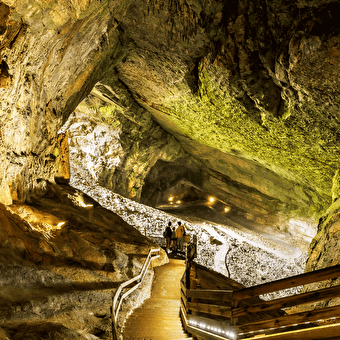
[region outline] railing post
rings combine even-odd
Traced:
[[[238,300],[234,300],[233,298],[233,294],[232,292],[231,303],[231,325],[235,326],[237,324],[238,320],[238,318],[234,318],[234,308],[235,310],[238,306],[239,302]]]
[[[160,249],[151,249],[143,266],[140,272],[140,274],[129,280],[121,284],[116,291],[112,299],[111,315],[112,321],[112,328],[113,340],[118,340],[118,334],[116,326],[118,315],[122,301],[126,297],[137,288],[138,288],[144,278],[147,271],[149,265],[153,259],[160,257],[160,253],[156,256],[152,257],[152,252],[160,252]],[[123,288],[136,281],[139,282],[136,284],[121,296],[122,290]]]
[[[185,284],[187,289],[190,289],[190,272],[191,262],[188,256],[187,245],[186,246],[186,258],[185,265],[186,263],[185,276]]]
[[[191,266],[193,259],[197,257],[197,237],[195,234],[193,237],[192,243],[191,241],[189,244],[186,244],[186,288],[189,289],[190,289],[190,272]]]
[[[112,327],[112,334],[113,340],[118,340],[118,336],[117,331],[115,320],[115,314],[114,301],[114,297],[112,297],[112,304],[111,311]]]

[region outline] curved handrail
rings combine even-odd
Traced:
[[[131,279],[121,284],[116,291],[112,303],[112,316],[113,328],[114,338],[118,339],[117,335],[116,324],[118,316],[119,311],[123,300],[135,290],[140,286],[143,281],[146,274],[148,268],[152,260],[160,257],[160,254],[153,256],[151,255],[156,252],[160,252],[160,248],[155,249],[150,250],[142,268],[139,274]],[[132,283],[137,281],[137,283],[122,295],[121,295],[123,288],[127,287]]]

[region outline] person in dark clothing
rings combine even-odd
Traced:
[[[171,222],[169,222],[167,227],[166,228],[164,232],[164,236],[166,240],[166,249],[167,251],[170,250],[171,238],[172,233],[171,226]]]
[[[172,242],[172,251],[174,251],[174,253],[177,249],[177,241],[175,227],[173,227],[172,232],[171,238]]]

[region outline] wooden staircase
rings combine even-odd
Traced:
[[[124,340],[180,340],[184,339],[188,340],[192,338],[184,331],[180,317],[180,280],[185,270],[185,264],[183,260],[170,259],[168,264],[155,268],[155,276],[150,299],[146,300],[142,306],[134,310],[126,322],[123,332]]]
[[[190,286],[187,290],[186,276],[183,275],[181,287],[182,291],[182,304],[181,312],[184,328],[194,336],[198,336],[203,339],[214,339],[214,334],[231,339],[244,339],[311,340],[325,339],[330,340],[340,340],[340,306],[339,302],[340,294],[340,285],[334,285],[339,282],[334,280],[340,277],[340,265],[326,268],[247,288],[224,290],[214,290],[196,285]],[[263,300],[258,297],[262,295],[298,286],[304,286],[312,289],[291,296],[270,300]],[[323,288],[317,288],[309,285],[328,280],[335,286]],[[215,319],[219,319],[219,325],[212,324]],[[200,277],[196,270],[192,277]],[[192,271],[195,266],[191,266]],[[205,335],[209,332],[209,336]]]

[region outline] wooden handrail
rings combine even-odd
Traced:
[[[205,290],[201,289],[197,290],[189,289],[191,290],[187,290],[187,297],[194,298],[205,299],[221,301],[228,302],[226,301],[231,301],[233,295],[233,291],[231,290]]]
[[[240,318],[247,317],[246,320],[256,314],[259,321],[238,324],[238,328],[244,332],[255,332],[265,329],[284,328],[290,326],[295,326],[307,323],[315,322],[321,319],[340,317],[340,306],[335,306],[318,309],[311,311],[285,315],[282,314],[282,309],[284,308],[313,303],[320,301],[332,299],[340,297],[340,286],[331,287],[286,297],[269,301],[263,301],[259,303],[251,302],[247,299],[256,298],[260,295],[290,288],[340,277],[340,265],[334,266],[268,283],[235,291],[229,290],[225,290],[187,289],[183,280],[185,276],[181,279],[181,290],[182,312],[187,320],[191,312],[207,317],[210,315],[212,320],[218,316],[224,319],[229,319],[231,324]],[[187,328],[194,329],[187,325]],[[277,314],[267,314],[274,312]],[[275,319],[272,315],[276,315]]]
[[[231,307],[218,305],[214,305],[205,303],[191,302],[187,302],[186,306],[189,310],[216,316],[220,316],[230,318],[232,317],[232,312]]]
[[[250,323],[241,326],[243,332],[255,331],[258,330],[274,328],[281,328],[293,325],[311,323],[311,320],[315,321],[320,320],[332,318],[335,315],[340,315],[340,306],[335,306],[319,309],[293,314],[286,315],[279,317],[271,319]]]
[[[232,311],[231,306],[217,305],[201,302],[196,302],[188,301],[188,299],[197,298],[201,300],[208,300],[210,297],[215,300],[225,301],[232,296],[232,290],[213,290],[203,289],[195,290],[186,288],[185,281],[186,273],[184,273],[180,283],[181,283],[181,316],[183,325],[185,330],[203,339],[207,339],[226,340],[226,333],[222,333],[223,329],[219,335],[211,329],[200,329],[189,323],[188,317],[191,317],[188,313],[190,310],[190,313],[196,311],[205,315],[205,319],[209,320],[208,316],[211,315],[211,321],[215,322],[214,317],[218,316],[226,318],[231,318]],[[234,339],[236,338],[231,336],[227,338]],[[224,294],[226,298],[222,298]],[[235,333],[231,333],[236,336]]]
[[[335,266],[326,268],[283,279],[239,290],[233,293],[233,299],[237,301],[242,300],[277,291],[298,286],[321,281],[329,279],[334,279],[340,277],[340,264]]]
[[[236,318],[250,314],[265,312],[271,311],[294,306],[306,304],[333,298],[340,297],[340,286],[336,286],[334,287],[326,288],[321,290],[309,292],[297,295],[282,298],[268,301],[264,302],[260,304],[249,306],[242,308],[237,308],[233,309],[233,316]]]

